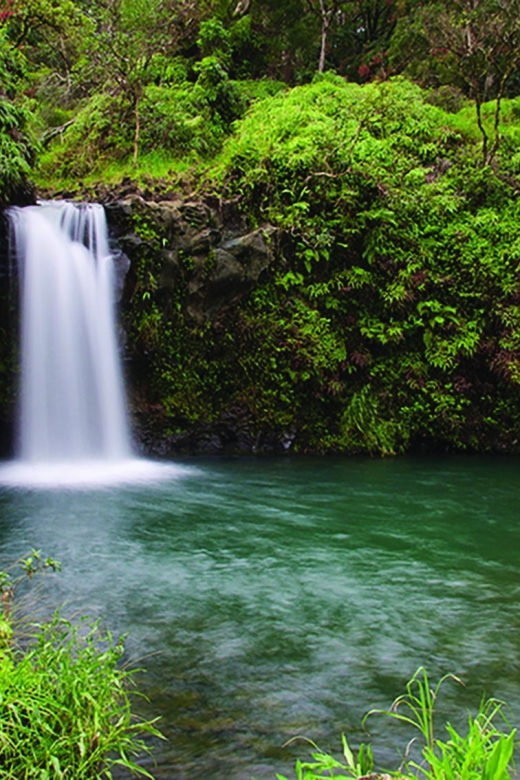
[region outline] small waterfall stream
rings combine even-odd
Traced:
[[[22,378],[20,407],[19,453],[21,460],[35,463],[92,459],[119,460],[129,457],[131,453],[122,380],[118,357],[113,312],[113,268],[103,207],[94,204],[76,205],[64,202],[51,202],[38,206],[12,210],[10,215],[21,288],[21,366]]]
[[[113,259],[110,253],[104,209],[96,204],[75,204],[57,201],[9,210],[12,253],[17,265],[20,285],[21,353],[21,373],[17,451],[16,460],[0,468],[0,484],[19,486],[73,486],[109,484],[168,478],[186,470],[137,458],[132,453],[121,369],[118,354],[114,313]]]

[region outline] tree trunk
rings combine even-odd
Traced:
[[[320,0],[320,4],[322,20],[321,35],[321,47],[318,71],[321,73],[324,71],[327,40],[329,27],[331,21],[332,11],[327,13],[324,2],[324,0]]]
[[[139,146],[140,124],[140,117],[139,113],[140,97],[136,95],[135,102],[135,110],[134,108],[135,124],[134,140],[133,151],[133,166],[136,167],[138,158]]]
[[[481,108],[482,104],[480,95],[477,94],[475,97],[475,101],[477,117],[477,124],[481,133],[483,141],[482,146],[482,151],[484,166],[488,161],[488,136],[482,122],[482,115]]]
[[[494,118],[494,140],[493,145],[489,153],[487,162],[491,163],[499,147],[500,139],[499,130],[500,124],[501,102],[504,95],[506,83],[513,69],[512,65],[504,74],[501,80],[496,100],[496,104]]]

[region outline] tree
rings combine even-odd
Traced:
[[[422,22],[433,53],[439,58],[450,62],[475,103],[477,122],[482,138],[482,156],[484,164],[491,163],[499,147],[499,131],[501,104],[509,78],[520,65],[520,0],[450,0],[447,4],[437,5],[430,4],[421,9]],[[482,104],[493,97],[496,101],[494,115],[493,138],[491,142],[482,119]]]
[[[310,79],[314,70],[313,60],[319,33],[316,23],[319,19],[318,15],[309,13],[304,0],[286,0],[282,3],[277,0],[251,0],[247,13],[240,17],[239,10],[245,6],[232,3],[237,14],[232,17],[233,21],[230,30],[233,41],[233,66],[240,72],[243,68],[237,66],[245,60],[249,63],[250,75],[257,78],[266,75],[289,82],[296,83]]]
[[[306,0],[306,4],[309,11],[319,17],[321,26],[321,40],[319,61],[318,68],[318,72],[324,72],[325,60],[329,30],[334,19],[338,14],[341,4],[341,0]]]
[[[349,15],[342,27],[346,30],[348,50],[346,57],[348,71],[353,72],[364,80],[370,79],[376,75],[385,78],[389,72],[387,61],[389,47],[399,19],[404,17],[408,13],[410,0],[358,0],[348,6]]]
[[[319,20],[321,35],[321,44],[318,70],[323,73],[326,55],[331,63],[339,72],[345,72],[354,80],[360,77],[365,79],[375,73],[386,77],[384,63],[393,33],[400,18],[408,13],[409,7],[415,0],[305,0],[308,12],[312,14]]]
[[[123,105],[131,111],[134,125],[133,160],[135,165],[138,159],[140,130],[140,105],[145,87],[154,76],[153,61],[158,55],[171,56],[177,52],[180,43],[190,36],[196,39],[198,15],[196,0],[108,0],[99,12],[95,39],[89,46],[89,64],[83,76],[89,78],[106,92],[120,97]]]
[[[66,82],[68,90],[71,91],[71,72],[78,55],[79,48],[88,36],[90,23],[88,16],[71,0],[0,0],[0,27],[4,28],[8,38],[13,46],[23,51],[24,55],[33,66],[39,67],[43,65],[59,75],[62,80]]]

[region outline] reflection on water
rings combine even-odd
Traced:
[[[67,609],[99,617],[115,632],[129,632],[127,652],[149,670],[140,680],[151,701],[141,705],[147,714],[160,714],[168,742],[157,746],[155,777],[275,778],[275,771],[290,772],[295,753],[305,754],[306,747],[281,748],[294,734],[306,734],[325,748],[335,750],[344,730],[354,743],[361,738],[360,721],[368,707],[389,705],[419,664],[426,664],[433,677],[452,670],[468,683],[463,690],[447,689],[442,705],[455,721],[460,708],[478,703],[482,690],[509,701],[515,717],[520,715],[520,524],[518,520],[518,459],[299,459],[192,460],[183,476],[153,485],[138,485],[88,491],[0,489],[0,550],[8,560],[37,547],[63,562],[63,572],[48,583],[47,596],[54,603],[67,601]],[[394,768],[408,735],[374,722],[376,755]]]

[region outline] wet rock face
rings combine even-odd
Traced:
[[[250,413],[246,409],[232,406],[220,416],[219,420],[211,424],[199,424],[181,432],[170,434],[165,433],[161,423],[160,415],[155,417],[148,411],[134,417],[134,426],[138,447],[143,454],[164,457],[175,455],[219,455],[232,456],[251,454],[269,454],[276,455],[289,454],[297,434],[292,430],[283,433],[267,432],[261,435],[252,433]]]
[[[221,243],[209,249],[202,263],[197,264],[194,275],[189,284],[189,295],[187,303],[187,312],[199,324],[208,318],[212,318],[219,310],[242,297],[253,289],[263,271],[269,266],[273,259],[272,246],[273,228],[267,227]]]
[[[112,249],[121,269],[128,267],[121,298],[123,317],[129,325],[135,312],[159,308],[163,321],[182,319],[189,329],[207,324],[212,327],[229,314],[233,317],[233,307],[256,287],[276,256],[277,230],[269,224],[251,231],[239,211],[237,202],[211,199],[207,202],[179,198],[172,194],[168,199],[151,201],[144,198],[141,191],[104,203],[111,236]],[[148,341],[132,333],[130,325],[122,337],[125,348],[126,373],[129,383],[130,402],[137,446],[143,453],[161,456],[175,454],[234,454],[262,452],[286,453],[291,447],[293,434],[286,440],[279,434],[258,435],[249,410],[231,405],[224,408],[217,419],[188,421],[180,415],[178,419],[174,407],[164,408],[162,400],[151,389],[151,378],[157,356],[157,341]]]
[[[116,251],[129,258],[130,264],[123,300],[132,300],[133,277],[132,264],[137,263],[145,250],[157,252],[157,239],[161,244],[158,283],[163,293],[171,292],[182,282],[187,290],[183,307],[188,317],[198,324],[212,318],[224,308],[236,302],[254,288],[263,272],[273,261],[276,229],[268,225],[250,232],[233,212],[233,204],[219,203],[214,207],[202,202],[176,199],[149,203],[137,194],[129,198],[104,205]],[[152,239],[145,236],[148,231],[141,231],[135,226],[140,222],[146,223],[156,234]],[[230,225],[226,223],[226,215],[230,215]]]

